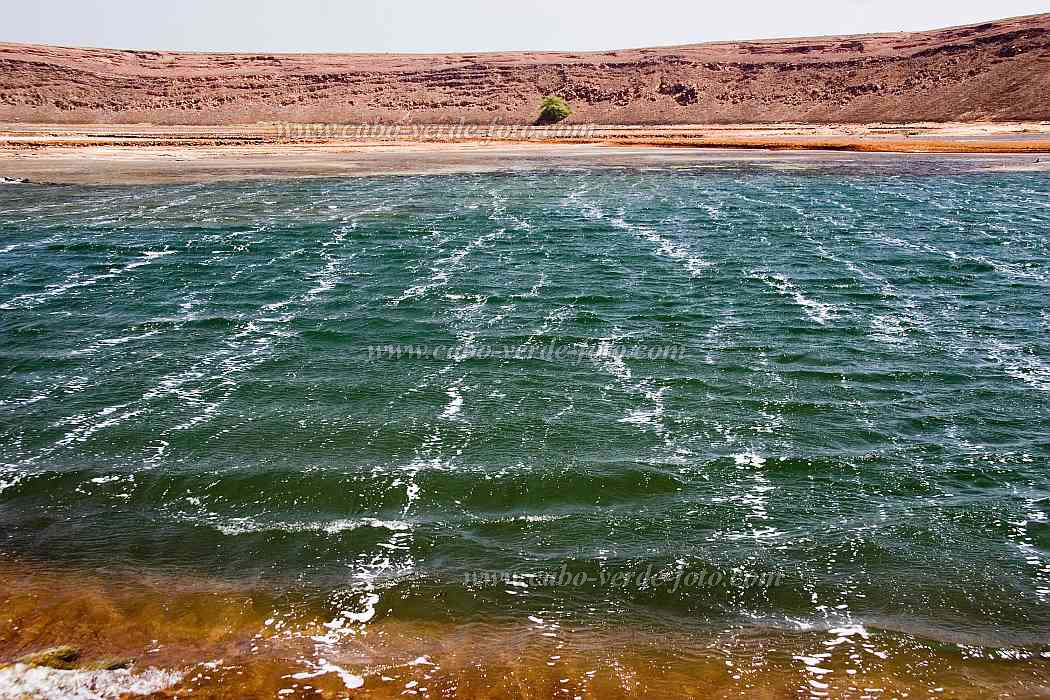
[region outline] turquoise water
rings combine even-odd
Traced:
[[[62,566],[202,574],[273,587],[308,589],[352,620],[562,619],[611,626],[806,629],[858,624],[978,645],[1046,649],[1050,643],[1050,178],[1045,173],[777,172],[760,169],[595,170],[162,187],[7,187],[0,191],[0,543],[4,554]],[[606,584],[604,577],[642,572],[763,576],[769,585]],[[458,347],[454,356],[369,357],[369,346]],[[542,575],[563,570],[591,579],[579,585],[543,585]],[[494,352],[503,348],[567,348],[564,358]],[[478,572],[510,572],[511,583],[478,578]]]

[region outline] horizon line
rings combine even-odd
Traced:
[[[266,56],[415,56],[419,57],[436,56],[494,56],[510,54],[521,55],[602,54],[619,52],[672,49],[693,47],[812,40],[843,39],[866,37],[882,37],[910,34],[920,34],[1031,19],[1050,15],[1049,11],[1039,13],[1002,17],[960,24],[942,25],[916,30],[879,31],[847,34],[828,34],[796,35],[739,39],[721,39],[686,43],[594,49],[549,49],[535,50],[523,49],[432,51],[260,51],[188,50],[81,45],[0,40],[0,46],[43,47],[84,51],[112,51],[130,53],[145,53],[195,55]]]

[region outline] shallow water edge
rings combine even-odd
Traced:
[[[182,184],[243,181],[510,172],[579,168],[696,168],[722,170],[748,167],[790,172],[832,171],[845,173],[931,173],[950,174],[1009,171],[1050,172],[1050,158],[1047,154],[842,152],[826,150],[786,151],[739,148],[629,146],[601,144],[543,144],[414,143],[357,145],[291,144],[255,146],[125,146],[41,147],[25,152],[0,149],[0,176],[29,180],[33,183],[102,185]]]
[[[1050,649],[972,646],[864,624],[791,630],[737,624],[721,632],[693,630],[654,618],[623,623],[613,618],[586,624],[532,615],[526,620],[472,620],[456,623],[397,619],[349,620],[304,586],[286,590],[170,574],[75,570],[7,559],[0,566],[0,578],[5,582],[0,608],[0,696],[11,697],[30,690],[47,694],[87,688],[104,697],[135,690],[156,697],[271,697],[294,698],[362,697],[601,698],[678,697],[1043,697],[1050,692]],[[13,665],[21,656],[61,645],[77,647],[85,670],[103,658],[134,661],[126,671],[56,670]]]

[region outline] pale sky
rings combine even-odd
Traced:
[[[3,0],[0,10],[0,41],[120,48],[199,51],[330,52],[461,52],[507,50],[593,50],[668,45],[709,41],[927,29],[1049,11],[1047,0],[737,0],[706,2],[698,0],[457,0],[341,0]]]

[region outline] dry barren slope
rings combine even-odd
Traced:
[[[763,122],[817,122],[1050,120],[1050,13],[926,32],[708,44],[590,53],[503,53],[440,55],[314,54],[212,54],[67,48],[0,43],[0,122],[226,124],[276,120],[350,123],[409,120],[416,122],[530,123],[542,94],[561,94],[577,109],[571,121],[616,124]]]

